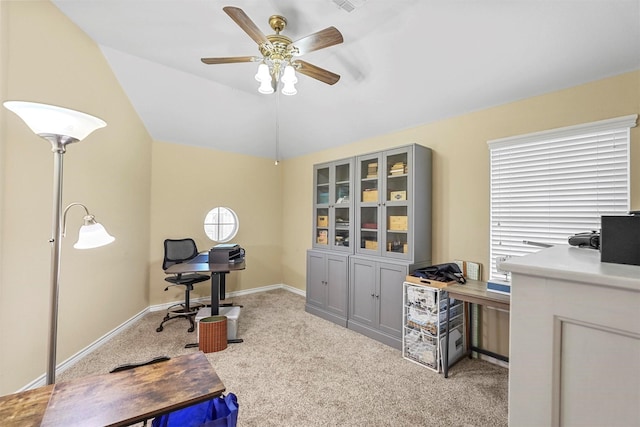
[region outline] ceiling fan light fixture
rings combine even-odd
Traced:
[[[297,94],[297,91],[294,85],[294,83],[290,82],[286,82],[288,83],[284,83],[284,85],[282,89],[282,94],[289,96],[291,96]]]
[[[255,75],[255,79],[260,82],[269,81],[271,80],[270,71],[269,73],[269,68],[265,63],[261,63],[258,68],[257,74]]]
[[[274,88],[272,87],[270,79],[264,79],[266,80],[262,80],[260,86],[258,90],[261,94],[270,94],[274,93]]]
[[[285,85],[289,83],[294,84],[298,82],[298,81],[296,76],[294,67],[290,65],[287,65],[284,70],[282,81]]]

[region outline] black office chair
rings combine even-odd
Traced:
[[[209,275],[193,273],[181,274],[171,275],[165,278],[165,281],[172,283],[165,288],[165,292],[172,286],[185,286],[185,299],[183,303],[176,304],[169,307],[166,315],[160,325],[155,331],[162,332],[164,323],[175,318],[187,318],[190,322],[190,327],[187,332],[193,332],[195,329],[195,317],[199,308],[204,306],[198,303],[192,305],[190,302],[190,293],[193,289],[194,284],[206,281],[210,279]],[[185,239],[166,239],[164,242],[164,250],[163,271],[173,265],[188,261],[194,258],[199,254],[194,239],[187,238]]]

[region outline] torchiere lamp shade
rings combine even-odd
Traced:
[[[79,141],[82,140],[95,130],[106,126],[106,123],[102,120],[93,116],[80,112],[52,105],[20,101],[6,101],[3,105],[20,117],[35,134],[40,135],[45,135],[50,134],[67,136],[75,139]]]

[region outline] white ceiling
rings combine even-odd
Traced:
[[[470,0],[351,0],[363,6],[347,13],[330,0],[124,0],[53,0],[54,4],[98,44],[152,137],[157,140],[205,147],[271,158],[275,157],[276,136],[276,102],[279,98],[279,158],[289,158],[584,83],[640,68],[640,0],[512,0],[508,1]],[[240,7],[265,34],[272,34],[267,17],[281,13],[289,22],[283,33],[294,40],[333,25],[344,35],[344,43],[305,55],[301,59],[342,76],[333,87],[299,74],[296,96],[259,95],[255,78],[257,63],[204,65],[199,58],[259,55],[256,43],[221,10],[228,5]]]

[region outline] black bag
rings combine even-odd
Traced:
[[[429,280],[444,282],[456,281],[461,284],[467,283],[459,267],[456,263],[444,263],[418,269],[412,272],[412,276],[418,277]]]

